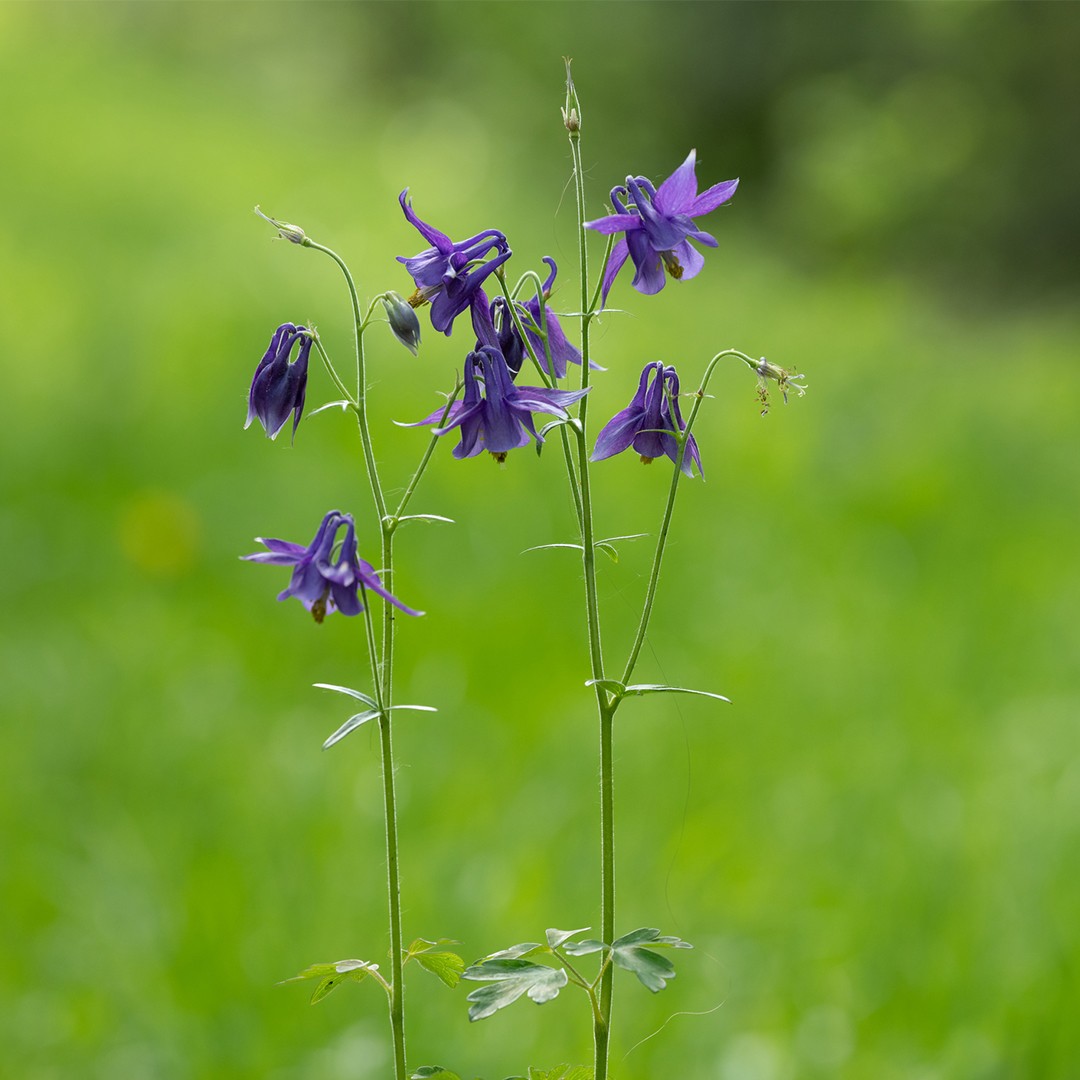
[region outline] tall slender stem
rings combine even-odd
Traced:
[[[403,938],[401,922],[400,874],[395,785],[390,709],[393,697],[394,618],[392,604],[383,604],[381,655],[377,652],[369,605],[364,601],[364,613],[376,698],[380,709],[379,724],[386,841],[391,971],[389,1006],[394,1055],[394,1080],[406,1080],[403,967]],[[354,280],[345,262],[330,248],[310,241],[307,245],[329,256],[342,270],[348,289],[354,318],[357,384],[355,398],[351,405],[357,420],[367,476],[380,526],[382,576],[387,588],[392,588],[394,526],[387,518],[385,497],[380,482],[366,411],[367,394],[364,337],[367,320],[362,313]]]
[[[605,677],[596,578],[595,543],[587,435],[589,395],[585,395],[579,404],[577,438],[578,457],[576,475],[580,496],[576,501],[581,531],[590,664],[598,711],[600,743],[601,921],[602,940],[609,944],[614,940],[615,912],[614,796],[612,734],[614,709],[611,697],[598,681]],[[568,64],[568,114],[574,121],[567,124],[573,162],[580,283],[581,321],[581,389],[588,389],[590,380],[590,324],[595,314],[590,303],[587,246],[584,228],[585,216],[584,178],[580,147],[580,106],[570,77]],[[600,982],[599,1007],[594,1016],[594,1080],[607,1080],[612,1002],[613,972],[610,965],[603,971]],[[568,471],[573,484],[574,476],[573,463],[567,446]]]

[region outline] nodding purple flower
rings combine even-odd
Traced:
[[[496,230],[487,230],[459,243],[454,243],[443,233],[419,219],[407,199],[408,188],[399,194],[399,202],[406,217],[432,246],[412,258],[398,257],[414,280],[417,289],[408,302],[415,308],[428,301],[432,303],[431,318],[435,329],[450,335],[454,319],[468,308],[484,280],[510,257],[511,252],[504,234]],[[498,253],[484,260],[494,249]]]
[[[558,380],[566,376],[568,363],[581,364],[581,352],[567,339],[555,314],[545,302],[543,322],[539,299],[534,295],[529,301],[517,304],[518,314],[530,345],[544,370]],[[518,332],[504,297],[496,297],[491,306],[491,316],[497,324],[498,343],[510,371],[516,378],[527,352],[522,337]],[[546,302],[550,294],[557,272],[557,265],[552,257],[544,257],[543,261],[548,265],[550,272],[542,290]],[[546,345],[540,333],[541,328],[546,331]],[[486,343],[480,340],[478,347]]]
[[[264,428],[268,437],[274,440],[292,412],[294,435],[303,411],[305,398],[309,356],[312,345],[312,333],[304,327],[286,323],[278,327],[264,356],[256,368],[249,394],[249,405],[245,429],[257,418]],[[290,354],[298,341],[299,347],[296,359],[290,363]]]
[[[316,622],[321,623],[326,615],[336,610],[347,616],[360,614],[364,610],[357,592],[361,586],[376,593],[406,613],[414,616],[424,614],[406,606],[383,587],[377,574],[370,564],[358,557],[353,516],[335,510],[326,514],[311,544],[307,547],[276,539],[257,538],[269,551],[241,557],[250,561],[275,565],[290,565],[294,567],[289,586],[277,596],[282,601],[295,596],[311,612]],[[346,532],[340,543],[337,538],[343,527]]]
[[[655,362],[646,365],[641,374],[638,389],[628,407],[616,414],[599,433],[591,459],[597,461],[616,455],[632,446],[646,464],[663,454],[677,463],[686,475],[693,476],[692,462],[697,466],[699,473],[703,471],[696,441],[692,434],[687,437],[681,461],[677,457],[679,448],[676,436],[681,434],[686,428],[678,403],[679,380],[674,367]]]
[[[614,246],[604,275],[602,297],[603,304],[616,277],[629,255],[637,271],[631,285],[642,294],[656,294],[666,283],[664,269],[677,280],[687,280],[697,275],[704,263],[703,257],[688,241],[693,240],[710,247],[717,247],[714,236],[697,229],[693,219],[711,211],[730,199],[738,186],[738,179],[718,183],[699,195],[697,191],[696,150],[691,151],[683,164],[656,189],[645,177],[627,177],[626,184],[615,187],[610,194],[616,214],[586,223],[586,227],[606,235],[621,233],[625,234]],[[628,207],[623,199],[630,199]]]
[[[459,459],[475,456],[485,450],[502,463],[510,450],[527,445],[531,438],[542,445],[544,439],[535,429],[532,412],[543,412],[564,420],[569,418],[567,407],[582,398],[588,390],[571,391],[515,385],[504,358],[497,348],[485,346],[469,354],[465,362],[463,399],[453,404],[443,426],[433,429],[433,434],[442,435],[460,427],[461,440],[452,453]],[[441,408],[423,420],[409,426],[438,423],[446,410]]]

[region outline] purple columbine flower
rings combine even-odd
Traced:
[[[496,230],[487,230],[456,244],[440,231],[422,221],[413,211],[405,189],[400,193],[399,201],[406,217],[432,246],[412,258],[398,257],[414,280],[417,290],[408,301],[415,308],[430,300],[432,323],[435,329],[450,335],[454,319],[469,307],[486,277],[510,258],[511,252],[504,234]],[[483,260],[493,249],[498,253],[490,258]]]
[[[540,411],[564,420],[569,418],[567,407],[582,398],[588,390],[571,391],[515,385],[505,360],[499,350],[490,346],[485,346],[469,354],[465,362],[463,399],[453,404],[444,426],[432,430],[435,435],[442,435],[460,427],[461,440],[452,453],[459,459],[472,457],[487,449],[500,463],[510,450],[527,445],[531,437],[542,446],[544,439],[535,429],[532,413]],[[443,407],[424,419],[409,426],[439,423],[445,411]]]
[[[610,195],[616,214],[586,223],[586,227],[607,235],[622,232],[626,234],[613,247],[603,281],[602,304],[606,301],[611,285],[629,255],[636,269],[632,287],[645,294],[654,294],[665,286],[664,268],[676,279],[691,279],[701,270],[704,257],[689,243],[691,239],[710,247],[718,246],[715,238],[695,226],[693,219],[709,212],[730,199],[738,186],[738,179],[718,183],[699,196],[695,168],[697,151],[692,149],[683,164],[656,189],[645,177],[628,177],[625,184],[614,188]],[[632,201],[629,207],[620,197]]]
[[[693,476],[692,462],[697,466],[699,473],[703,471],[696,441],[692,434],[688,436],[680,463],[677,457],[679,447],[676,436],[686,429],[678,403],[679,381],[674,367],[655,362],[646,365],[641,374],[638,389],[628,407],[616,414],[599,433],[591,459],[597,461],[616,455],[632,446],[646,464],[663,454],[677,463],[686,475]]]
[[[568,363],[581,364],[581,352],[567,339],[555,314],[545,302],[543,324],[539,299],[534,295],[529,301],[517,305],[519,317],[533,351],[548,374],[559,380],[566,376]],[[516,378],[527,352],[522,337],[518,332],[504,297],[497,297],[491,304],[491,316],[498,326],[498,342],[509,369]],[[558,271],[554,258],[544,257],[543,261],[549,266],[550,274],[542,287],[545,300],[549,297]],[[546,331],[547,339],[546,346],[539,332],[542,327]],[[486,342],[478,341],[478,348]]]
[[[294,567],[289,586],[277,596],[282,601],[294,596],[301,601],[320,624],[326,615],[336,610],[347,616],[360,614],[364,610],[357,592],[361,586],[376,593],[406,613],[414,616],[424,614],[406,606],[384,588],[372,566],[358,556],[353,516],[335,510],[326,514],[311,544],[307,547],[276,539],[257,538],[269,551],[241,557],[246,560],[275,565],[290,565]],[[343,527],[346,531],[340,544],[337,537]]]
[[[292,412],[294,436],[304,407],[309,356],[312,345],[312,334],[305,327],[288,323],[280,325],[274,333],[268,349],[256,369],[249,393],[249,405],[245,429],[257,418],[264,428],[268,437],[274,440]],[[294,346],[299,340],[299,349],[296,359],[290,363],[290,356]]]

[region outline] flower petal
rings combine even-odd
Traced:
[[[604,275],[601,302],[601,307],[605,306],[608,295],[615,278],[627,259],[629,251],[627,241],[625,237],[616,242],[611,252]]]
[[[683,163],[658,188],[653,201],[657,210],[666,215],[684,213],[693,203],[697,195],[697,182],[695,170],[696,162],[696,149],[692,149]]]
[[[632,282],[633,287],[642,294],[651,295],[657,293],[664,287],[666,280],[662,261],[658,252],[653,249],[644,231],[627,234],[626,238],[630,254],[637,271]]]
[[[693,217],[703,215],[729,200],[734,195],[739,183],[739,178],[719,183],[711,187],[696,198],[684,212]]]
[[[631,231],[641,228],[641,219],[635,214],[616,214],[585,223],[584,226],[604,235],[608,235],[620,232]]]

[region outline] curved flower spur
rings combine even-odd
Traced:
[[[450,336],[454,319],[469,307],[485,279],[512,255],[505,236],[498,230],[486,230],[464,241],[456,243],[439,230],[422,221],[411,208],[406,187],[399,195],[399,202],[407,219],[432,246],[413,257],[398,257],[414,280],[417,289],[408,302],[415,308],[430,300],[432,324],[435,329]],[[485,261],[484,257],[494,250],[498,253]]]
[[[626,183],[613,189],[610,195],[616,214],[585,223],[585,227],[606,235],[625,233],[612,250],[603,279],[602,304],[606,302],[612,284],[629,255],[637,271],[631,285],[642,294],[656,294],[666,283],[665,271],[678,280],[689,280],[698,274],[705,259],[688,241],[692,240],[709,247],[719,246],[712,235],[698,229],[692,220],[715,209],[733,196],[739,183],[737,178],[714,185],[699,195],[697,191],[696,150],[691,150],[682,165],[656,189],[646,177],[627,177]],[[630,199],[629,207],[620,200]]]

